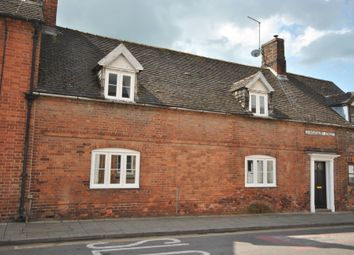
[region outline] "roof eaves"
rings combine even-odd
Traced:
[[[15,19],[22,20],[35,23],[44,23],[44,21],[43,20],[38,18],[39,19],[35,18],[29,18],[21,15],[17,15],[6,12],[0,11],[0,16],[11,18]]]

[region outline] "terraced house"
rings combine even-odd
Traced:
[[[287,72],[284,51],[284,40],[275,37],[262,46],[262,68],[248,66],[94,35],[56,26],[57,1],[1,0],[0,6],[0,220],[59,218],[72,219],[132,216],[225,214],[271,211],[276,212],[294,211],[349,210],[354,207],[354,102],[354,93],[344,92],[331,82]]]

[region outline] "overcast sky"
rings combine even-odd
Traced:
[[[258,46],[258,24],[246,18],[249,15],[261,21],[261,43],[267,42],[276,34],[285,39],[285,46],[287,65],[287,71],[333,81],[345,91],[354,91],[354,0],[244,0],[70,0],[59,0],[58,16],[57,25],[100,35],[161,47],[177,50],[253,66],[260,65],[260,58],[253,58],[249,53]]]

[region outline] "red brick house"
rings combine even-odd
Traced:
[[[278,212],[290,211],[349,210],[354,207],[354,126],[353,93],[345,93],[332,82],[303,76],[286,72],[284,41],[277,37],[262,46],[263,67],[257,68],[99,36],[55,26],[57,0],[36,1],[2,0],[0,6],[0,220],[59,218],[75,219],[106,217],[205,214],[226,214],[269,211]]]

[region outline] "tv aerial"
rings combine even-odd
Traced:
[[[259,33],[259,45],[258,49],[255,49],[251,51],[251,55],[254,57],[259,57],[261,53],[260,38],[260,28],[261,22],[257,20],[256,19],[249,16],[246,16],[250,19],[258,23]]]

